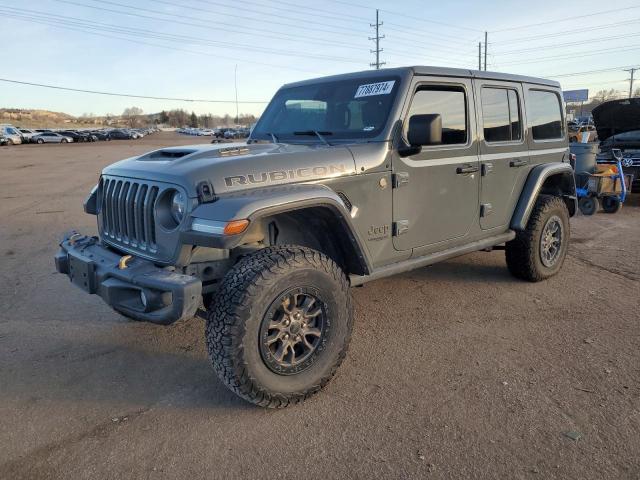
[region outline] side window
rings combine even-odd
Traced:
[[[561,107],[560,101],[558,95],[554,92],[538,90],[530,90],[529,95],[529,101],[527,107],[527,112],[530,119],[533,137],[534,140],[562,139],[563,135]]]
[[[408,126],[408,120],[412,115],[423,114],[441,114],[443,132],[442,133],[442,145],[466,144],[468,138],[467,129],[467,103],[465,91],[461,87],[430,86],[420,88],[414,95],[404,127],[405,139]]]
[[[516,141],[521,139],[521,127],[519,105],[517,92],[511,89],[488,87],[483,87],[481,91],[482,110],[485,141],[489,143],[494,142]]]

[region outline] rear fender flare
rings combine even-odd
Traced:
[[[525,230],[530,216],[538,196],[543,193],[560,194],[567,205],[571,217],[575,214],[577,204],[574,173],[569,163],[558,163],[541,164],[533,168],[529,174],[517,204],[511,221],[510,228],[514,230]],[[546,191],[552,184],[555,191]]]

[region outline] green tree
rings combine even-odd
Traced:
[[[192,111],[190,119],[190,126],[194,128],[197,128],[198,126],[198,119],[195,113],[195,112]]]

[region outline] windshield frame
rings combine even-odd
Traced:
[[[316,86],[321,87],[331,83],[342,82],[353,82],[359,86],[390,81],[394,81],[393,90],[389,93],[390,101],[386,119],[380,127],[371,132],[357,131],[350,132],[342,131],[337,135],[329,134],[325,135],[325,129],[319,130],[330,144],[361,143],[390,141],[391,131],[401,108],[407,84],[407,75],[400,71],[390,71],[362,72],[357,74],[339,75],[285,85],[278,90],[268,105],[253,129],[247,142],[272,141],[271,134],[275,134],[279,143],[300,144],[318,144],[323,142],[316,136],[304,136],[296,135],[292,132],[269,131],[270,127],[264,126],[270,116],[272,109],[280,108],[283,96],[290,92],[302,88]]]

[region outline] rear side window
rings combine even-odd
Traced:
[[[405,139],[408,126],[408,120],[412,115],[425,114],[438,114],[441,116],[443,132],[442,133],[442,145],[465,144],[467,141],[467,104],[465,91],[460,87],[430,86],[428,87],[423,87],[415,93],[404,128],[405,128]]]
[[[521,139],[521,129],[520,114],[517,91],[511,89],[487,87],[483,87],[481,91],[482,110],[484,130],[484,137],[486,142],[495,142],[516,141]]]
[[[559,139],[563,137],[561,105],[558,95],[553,92],[538,90],[530,90],[529,95],[529,101],[527,105],[527,115],[530,120],[533,138],[535,140],[542,140]]]

